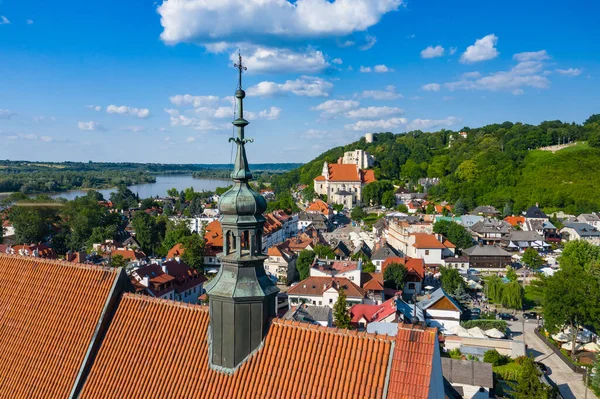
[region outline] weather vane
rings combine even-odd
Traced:
[[[247,70],[247,67],[243,66],[242,61],[241,53],[238,53],[239,57],[239,64],[237,63],[234,64],[234,68],[235,67],[239,69],[239,80],[238,84],[240,91],[242,88],[242,72]]]

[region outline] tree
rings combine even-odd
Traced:
[[[405,213],[408,213],[408,207],[404,204],[399,204],[396,208],[397,211]]]
[[[460,275],[457,269],[450,268],[444,267],[440,267],[440,274],[441,272],[440,280],[442,288],[448,293],[452,295],[456,295],[456,293],[461,291],[461,289],[464,291],[466,285],[463,279]]]
[[[139,242],[142,249],[146,254],[151,254],[157,249],[161,241],[161,237],[159,235],[159,229],[156,222],[156,219],[152,216],[144,212],[136,212],[132,220],[132,224],[135,230],[135,235],[138,242]]]
[[[521,371],[518,375],[516,382],[512,384],[512,396],[516,399],[550,399],[555,397],[553,388],[549,385],[545,384],[540,380],[541,372],[536,366],[533,359],[529,357],[523,357],[521,363]]]
[[[110,194],[110,200],[113,204],[116,209],[122,209],[126,210],[128,209],[137,207],[139,199],[133,192],[124,185],[119,185],[116,191]]]
[[[169,250],[179,243],[179,244],[183,243],[184,239],[192,234],[188,224],[183,221],[176,221],[178,222],[168,221],[165,236],[162,242],[161,247],[159,252],[163,256],[167,254]]]
[[[355,221],[360,221],[367,216],[362,207],[358,206],[357,206],[353,208],[351,212],[351,219]]]
[[[383,206],[387,207],[385,208],[393,209],[396,204],[396,199],[395,194],[393,190],[391,190],[383,193],[381,202]]]
[[[317,244],[314,248],[314,252],[317,258],[327,258],[334,259],[336,255],[335,254],[335,253],[331,247],[325,245]]]
[[[581,325],[591,326],[597,329],[600,328],[600,275],[597,270],[600,260],[600,249],[585,241],[573,241],[567,243],[559,260],[560,268],[553,276],[547,278],[544,293],[544,324],[549,332],[554,332],[566,325],[577,331]],[[573,334],[572,344],[575,348],[577,334]],[[575,350],[570,355],[575,359]]]
[[[596,370],[593,376],[591,377],[590,382],[591,386],[593,387],[596,392],[600,391],[600,356],[596,355],[596,359],[594,363],[594,369]]]
[[[300,252],[300,253],[296,262],[296,268],[299,274],[300,280],[303,280],[309,277],[310,273],[310,268],[312,264],[315,257],[315,252],[308,250],[304,250]]]
[[[31,243],[44,241],[50,234],[52,224],[57,220],[57,215],[56,208],[46,207],[42,205],[38,206],[34,204],[30,206],[26,206],[19,204],[11,207],[7,217],[15,229],[15,238],[17,243]]]
[[[429,203],[426,208],[426,214],[435,214],[435,205],[434,207],[433,203]]]
[[[492,349],[487,351],[484,353],[483,361],[487,363],[491,363],[494,366],[501,366],[508,363],[508,359],[507,356],[504,356],[499,353],[496,349]]]
[[[457,246],[455,247],[462,249],[467,248],[472,246],[473,240],[471,234],[467,230],[467,229],[457,223],[445,220],[440,220],[434,224],[433,229],[435,233],[440,234],[445,237],[451,242]]]
[[[343,287],[340,287],[338,293],[338,298],[334,306],[333,312],[335,323],[338,328],[350,328],[351,324],[351,320],[349,311],[347,308],[347,304],[345,291]]]
[[[506,269],[506,277],[512,282],[516,281],[518,280],[518,276],[514,268],[510,266],[507,266]]]
[[[362,272],[367,273],[374,273],[376,270],[376,266],[370,261],[365,261],[364,263],[363,261]]]
[[[302,197],[305,202],[311,202],[316,198],[316,194],[312,185],[307,185],[302,191]]]
[[[511,216],[512,214],[512,206],[510,202],[506,202],[504,206],[503,213],[502,213],[504,217]]]
[[[172,188],[167,190],[167,195],[168,197],[177,198],[179,197],[179,193],[177,189],[176,188]]]
[[[600,148],[600,128],[599,131],[597,131],[589,134],[588,141],[589,146],[596,148]]]
[[[454,208],[454,213],[458,216],[460,216],[466,214],[468,211],[466,206],[464,202],[460,199],[456,201]]]
[[[151,209],[159,205],[158,204],[153,198],[146,198],[142,200],[140,204],[140,209],[144,210]]]
[[[390,263],[386,268],[384,272],[384,287],[399,290],[403,287],[407,272],[405,265],[398,263]]]
[[[504,307],[511,309],[519,310],[523,309],[523,299],[524,295],[522,285],[517,281],[512,281],[504,285],[502,292],[502,303]]]
[[[114,268],[122,268],[126,266],[127,266],[128,262],[122,255],[118,254],[115,255],[111,257],[110,266]]]
[[[522,257],[522,263],[526,265],[532,269],[539,269],[544,263],[543,259],[535,249],[531,248],[527,248],[524,253]]]
[[[188,236],[187,236],[182,239],[182,246],[184,250],[181,259],[189,266],[199,271],[203,271],[204,259],[205,242],[204,237],[196,233],[194,233]]]

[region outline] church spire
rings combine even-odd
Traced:
[[[214,279],[205,286],[209,298],[210,320],[210,332],[209,361],[212,368],[231,374],[260,346],[268,328],[270,319],[275,316],[277,288],[264,271],[264,261],[267,257],[262,252],[262,237],[265,220],[263,214],[266,209],[266,200],[253,190],[248,183],[252,178],[246,157],[245,144],[253,140],[244,137],[244,128],[249,124],[243,117],[243,101],[245,94],[242,88],[242,72],[247,69],[243,66],[241,56],[235,66],[239,71],[238,88],[235,95],[237,103],[237,116],[233,123],[237,130],[237,137],[229,139],[237,144],[236,158],[232,174],[233,186],[221,198],[218,205],[224,241],[223,252],[217,256],[222,266]]]
[[[239,63],[234,64],[234,67],[238,68],[239,72],[238,88],[235,94],[237,111],[236,119],[232,123],[237,129],[237,137],[233,137],[228,140],[237,144],[237,148],[236,157],[234,165],[234,170],[231,175],[233,180],[247,181],[252,178],[249,168],[245,148],[245,144],[249,142],[253,142],[253,139],[245,138],[244,133],[244,129],[250,123],[243,118],[243,100],[245,97],[245,92],[242,88],[242,72],[248,69],[243,64],[241,54],[239,56]]]

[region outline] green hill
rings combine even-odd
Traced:
[[[582,125],[557,121],[549,121],[536,125],[506,122],[473,129],[464,127],[461,131],[468,133],[465,139],[456,132],[445,130],[429,133],[416,131],[403,134],[383,133],[374,134],[374,143],[367,143],[364,138],[347,146],[334,148],[320,155],[310,162],[275,179],[274,186],[278,192],[285,191],[297,183],[312,184],[312,180],[321,173],[323,162],[335,162],[346,150],[363,149],[374,155],[376,160],[374,170],[378,180],[389,180],[397,184],[415,185],[418,179],[424,177],[438,177],[442,182],[429,190],[430,195],[438,199],[453,202],[460,201],[470,209],[478,205],[493,205],[502,210],[508,205],[512,212],[518,212],[536,203],[548,211],[561,209],[571,213],[600,211],[600,115],[593,115]],[[578,145],[555,152],[537,150],[542,147],[560,144],[569,141],[579,141]],[[588,140],[591,146],[582,142]]]

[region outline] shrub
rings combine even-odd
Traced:
[[[508,363],[508,357],[500,354],[497,350],[493,349],[485,352],[484,356],[483,361],[487,363],[491,363],[494,366],[500,366],[504,365]]]
[[[494,328],[495,328],[505,333],[507,328],[507,322],[502,320],[492,320],[481,319],[477,320],[471,320],[461,323],[463,327],[468,329],[471,328],[478,327],[484,330],[488,330]]]

